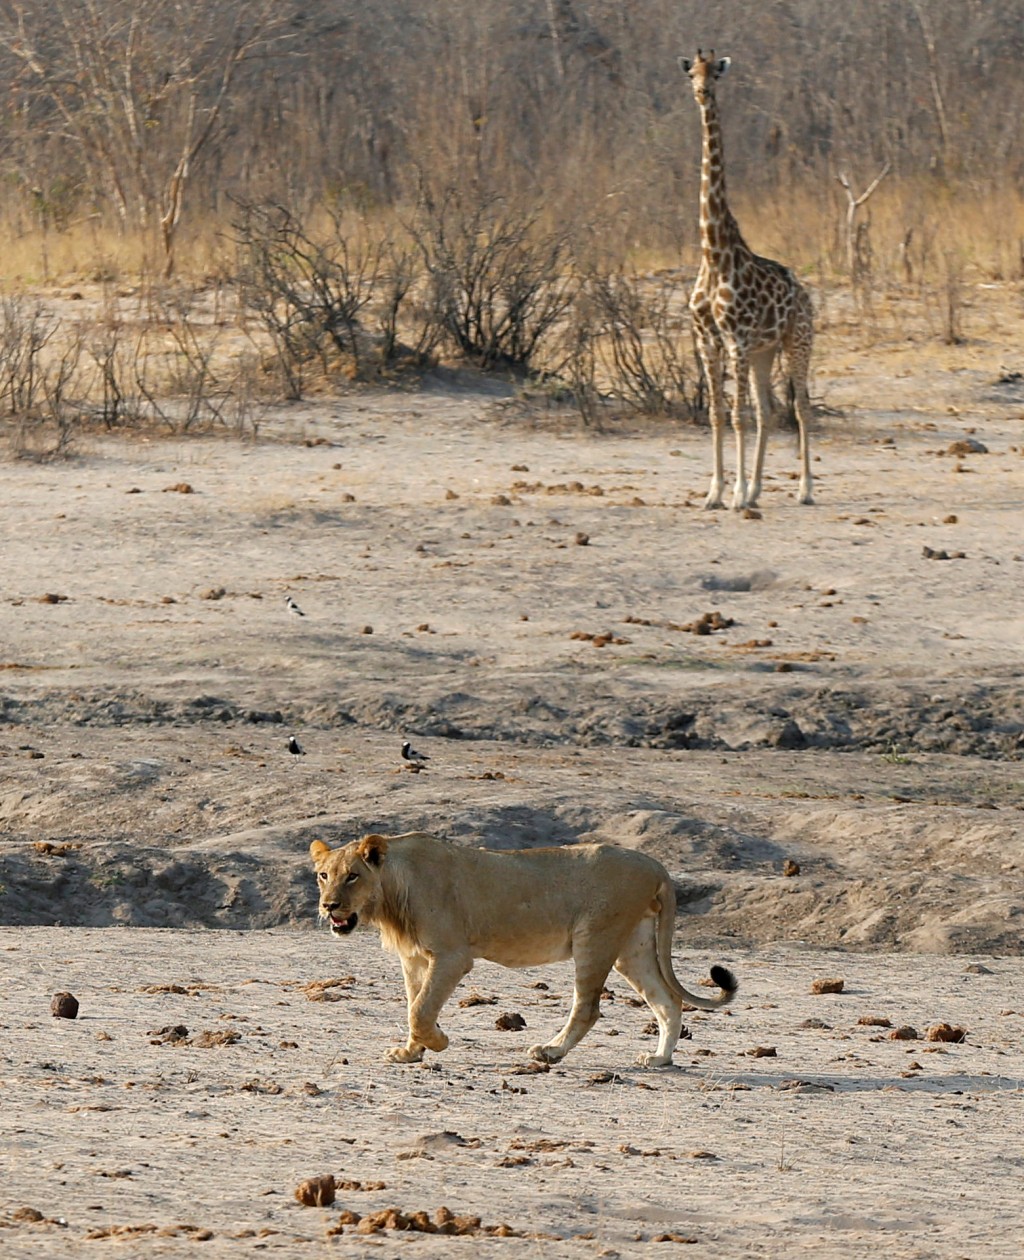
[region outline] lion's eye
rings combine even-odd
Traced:
[[[347,883],[351,883],[356,881],[359,877],[358,872],[350,872],[345,881]]]
[[[324,871],[319,871],[317,877],[320,882],[326,882],[327,878],[327,873]]]

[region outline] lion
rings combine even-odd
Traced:
[[[513,969],[572,959],[575,966],[574,1001],[566,1024],[552,1039],[528,1050],[533,1060],[558,1063],[598,1020],[601,991],[613,966],[651,1007],[661,1033],[655,1052],[639,1056],[641,1066],[668,1067],[681,1032],[682,1004],[709,1011],[731,1002],[738,984],[727,967],[712,965],[709,975],[722,992],[715,997],[692,994],[677,981],[670,958],[676,898],[669,875],[661,864],[645,854],[603,843],[499,852],[455,846],[427,834],[415,832],[391,836],[372,834],[333,850],[319,839],[309,846],[319,885],[319,911],[336,936],[347,936],[361,921],[379,928],[381,945],[401,958],[408,1004],[408,1041],[387,1051],[385,1058],[396,1063],[421,1062],[426,1049],[441,1053],[450,1042],[437,1023],[442,1007],[479,957]]]

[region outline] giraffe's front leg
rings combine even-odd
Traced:
[[[709,489],[704,505],[706,509],[723,508],[724,476],[724,455],[725,413],[723,393],[723,378],[720,349],[713,334],[701,332],[697,338],[697,349],[703,370],[708,392],[708,406],[712,432],[712,475]]]
[[[744,414],[747,405],[748,391],[749,360],[741,348],[733,345],[730,352],[731,365],[733,373],[735,393],[732,414],[732,423],[736,440],[736,476],[732,504],[733,510],[740,510],[748,506],[748,486],[746,474]]]

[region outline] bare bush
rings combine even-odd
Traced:
[[[498,197],[464,192],[452,187],[437,199],[424,193],[412,231],[421,252],[430,291],[430,313],[444,338],[452,347],[482,368],[500,367],[530,371],[542,342],[564,318],[580,285],[572,261],[569,235],[563,230],[541,230],[537,211],[520,210]]]
[[[699,381],[694,377],[691,339],[684,331],[686,325],[678,309],[678,286],[616,272],[608,275],[592,268],[580,288],[568,326],[564,374],[573,390],[584,421],[593,420],[597,396],[602,392],[639,414],[694,417],[698,409]]]
[[[0,305],[0,412],[13,420],[15,450],[45,459],[68,454],[82,415],[82,405],[75,387],[80,385],[80,367],[84,344],[83,336],[78,329],[65,329],[55,317],[45,312],[40,303],[8,297]]]
[[[366,343],[361,318],[383,277],[388,278],[390,311],[386,321],[397,327],[398,312],[408,290],[405,270],[385,268],[387,245],[379,236],[350,227],[336,208],[328,214],[328,229],[314,234],[284,205],[243,205],[234,230],[240,253],[239,279],[244,306],[254,313],[270,338],[290,397],[301,397],[304,372],[312,361],[325,373],[341,362],[354,380],[360,373]]]

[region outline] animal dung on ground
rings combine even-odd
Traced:
[[[791,859],[786,859],[783,865],[782,872],[785,877],[790,877],[799,876],[801,869],[799,863]]]
[[[911,1026],[901,1026],[891,1030],[888,1034],[888,1039],[895,1040],[919,1040],[919,1035],[916,1029]]]
[[[748,1056],[757,1058],[766,1057],[777,1057],[777,1050],[775,1046],[755,1046],[747,1052]]]
[[[526,1022],[524,1017],[518,1012],[507,1012],[500,1015],[495,1021],[495,1028],[502,1031],[520,1031],[526,1028]]]
[[[845,981],[841,978],[820,978],[813,981],[811,985],[811,993],[816,994],[826,994],[839,993],[843,992]]]
[[[960,1026],[953,1026],[945,1022],[941,1022],[930,1026],[925,1033],[925,1040],[933,1042],[963,1043],[966,1039],[967,1030]]]
[[[54,1017],[70,1019],[76,1019],[79,1011],[79,1003],[76,997],[68,992],[59,992],[53,996],[51,1003],[51,1012]]]
[[[858,1025],[887,1028],[892,1028],[891,1022],[887,1017],[875,1015],[865,1015],[860,1017],[857,1021]]]
[[[326,1207],[335,1201],[336,1184],[334,1177],[331,1173],[302,1181],[296,1188],[294,1194],[297,1201],[306,1206]]]

